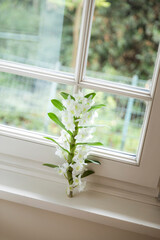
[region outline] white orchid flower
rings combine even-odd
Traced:
[[[78,93],[73,95],[76,101],[78,102],[82,102],[84,98],[84,96],[83,92],[81,92],[79,91]]]
[[[78,191],[80,192],[84,191],[84,190],[86,186],[86,181],[85,181],[81,182],[81,183],[78,187]]]
[[[75,155],[78,155],[79,153],[83,154],[84,158],[86,157],[89,152],[91,148],[90,146],[84,145],[78,145],[76,148]]]
[[[78,177],[76,176],[73,177],[73,185],[76,186],[81,185],[81,173]]]
[[[69,113],[66,109],[65,111],[62,111],[62,122],[65,126],[67,130],[74,131],[75,130],[75,126],[73,117],[70,112]]]
[[[61,148],[57,147],[55,154],[61,158],[64,158],[63,152]]]
[[[62,175],[66,174],[68,169],[69,165],[68,163],[63,163],[62,166],[59,166],[58,171],[59,174]]]
[[[68,142],[70,141],[70,136],[64,129],[63,131],[62,129],[61,134],[59,138],[59,142],[65,142],[63,141]]]
[[[62,101],[63,104],[67,109],[68,110],[73,106],[75,101],[72,99],[71,98],[69,95],[68,98]]]
[[[73,175],[76,175],[74,176],[78,175],[83,172],[84,168],[84,165],[79,162],[74,163],[76,164],[70,164],[70,165],[73,169]]]
[[[90,139],[94,136],[91,135],[92,129],[90,129],[82,128],[83,129],[79,129],[78,135],[74,138],[78,141],[76,142],[85,142],[85,141]]]

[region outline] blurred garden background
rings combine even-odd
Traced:
[[[160,1],[154,0],[149,1],[145,0],[112,0],[108,1],[102,0],[97,0],[94,15],[86,74],[87,76],[113,82],[120,84],[126,84],[146,89],[150,88],[151,82],[160,36]],[[68,74],[74,74],[82,10],[82,0],[0,0],[0,59],[46,68],[52,70],[65,72]],[[59,132],[59,128],[48,119],[47,112],[52,111],[56,111],[50,103],[50,99],[59,97],[59,91],[65,91],[72,93],[72,87],[64,85],[1,72],[0,75],[0,123],[2,124],[53,135],[58,136]],[[95,133],[95,139],[103,142],[105,146],[113,149],[136,154],[141,133],[146,105],[144,101],[101,92],[97,92],[96,103],[106,103],[106,108],[99,110],[99,116],[96,122],[104,126],[97,129]],[[83,90],[87,92],[90,90]]]

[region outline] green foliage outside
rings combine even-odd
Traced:
[[[89,69],[99,71],[107,71],[109,67],[123,76],[129,76],[138,75],[140,79],[146,80],[151,78],[159,42],[160,36],[160,17],[159,13],[160,5],[160,1],[154,0],[150,1],[144,0],[133,1],[135,0],[129,0],[118,1],[110,0],[110,6],[106,8],[96,8],[95,15],[95,20],[93,24],[91,44],[89,60]]]

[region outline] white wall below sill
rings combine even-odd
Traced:
[[[54,212],[94,222],[121,229],[144,234],[150,236],[160,238],[160,207],[119,197],[113,196],[109,194],[101,193],[89,190],[74,196],[74,198],[70,199],[66,196],[65,189],[63,184],[42,179],[35,177],[9,171],[5,170],[0,170],[0,199],[6,200]]]

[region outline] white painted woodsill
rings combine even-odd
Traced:
[[[121,197],[114,196],[108,193],[102,193],[92,190],[88,190],[70,199],[66,196],[64,184],[59,182],[47,180],[23,174],[0,169],[0,199],[7,200],[42,209],[79,218],[106,225],[147,235],[155,237],[160,237],[160,206],[156,206]]]

